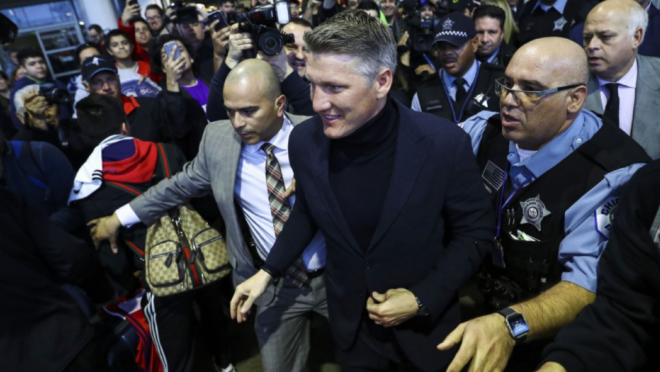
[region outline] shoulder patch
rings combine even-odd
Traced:
[[[613,225],[614,221],[614,214],[618,205],[619,197],[608,197],[603,204],[594,211],[595,224],[595,228],[598,233],[605,239],[609,239],[609,235]]]

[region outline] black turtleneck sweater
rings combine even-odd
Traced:
[[[365,252],[369,246],[379,221],[392,176],[398,135],[398,114],[395,103],[388,99],[385,106],[377,115],[356,131],[349,136],[332,141],[329,156],[329,177],[330,185],[351,231],[357,242]]]

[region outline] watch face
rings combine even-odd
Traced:
[[[513,314],[507,318],[509,324],[514,337],[517,337],[526,333],[529,332],[529,328],[522,314]]]

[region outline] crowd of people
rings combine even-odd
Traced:
[[[67,83],[52,78],[40,49],[9,50],[10,70],[0,74],[0,293],[6,301],[0,313],[9,322],[0,336],[1,371],[119,371],[107,342],[97,320],[117,315],[138,336],[129,357],[137,370],[193,372],[203,346],[215,371],[236,371],[228,329],[230,318],[242,324],[254,312],[254,328],[265,372],[305,371],[310,352],[332,354],[343,371],[655,371],[660,365],[656,351],[660,338],[660,130],[655,117],[660,109],[660,12],[652,0],[425,0],[286,1],[253,0],[250,7],[232,0],[219,0],[216,12],[200,4],[142,7],[129,0],[111,31],[92,24],[75,54],[81,72]],[[178,245],[181,252],[152,255],[150,228],[182,204],[188,206],[223,235],[232,275],[199,288],[161,296],[145,271],[176,266],[182,272],[203,251]],[[328,319],[335,349],[309,351],[312,313]]]

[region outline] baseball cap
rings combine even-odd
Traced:
[[[440,20],[438,28],[436,30],[437,32],[434,39],[433,44],[443,41],[459,47],[463,45],[476,36],[474,21],[461,13],[455,12],[449,14]]]
[[[117,73],[118,71],[113,60],[103,56],[92,56],[84,60],[82,64],[82,77],[84,81],[89,81],[92,77],[101,72],[106,72]]]

